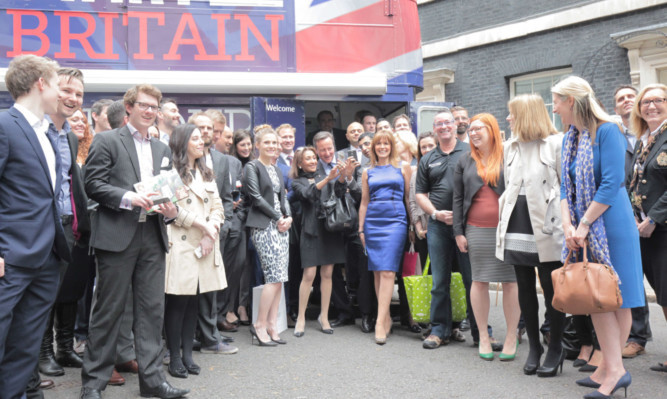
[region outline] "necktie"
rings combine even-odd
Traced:
[[[54,192],[57,196],[59,193],[59,182],[62,175],[61,170],[61,160],[59,152],[58,143],[58,133],[53,125],[50,125],[46,133],[48,139],[54,151],[56,163],[55,161],[56,168],[55,172],[56,180],[57,181],[53,182],[55,188]]]
[[[293,159],[293,156],[292,155],[288,155],[286,158],[288,162],[288,164],[290,167]]]

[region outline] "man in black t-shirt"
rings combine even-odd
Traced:
[[[452,228],[453,219],[452,210],[453,206],[454,170],[460,156],[469,151],[469,145],[457,140],[455,119],[449,110],[436,115],[434,119],[434,129],[440,146],[426,154],[421,160],[418,168],[416,180],[416,198],[418,205],[433,219],[429,222],[427,238],[428,248],[431,261],[431,269],[433,280],[431,307],[431,334],[422,342],[425,349],[433,349],[448,343],[452,332],[452,316],[450,292],[450,286],[452,266],[457,257],[464,281],[471,279],[470,265],[468,255],[458,251]]]

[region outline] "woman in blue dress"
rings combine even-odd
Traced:
[[[371,167],[362,173],[362,197],[359,212],[359,233],[368,255],[368,269],[374,272],[375,288],[378,301],[378,309],[375,330],[375,340],[378,345],[384,344],[391,328],[390,303],[394,285],[395,275],[398,270],[407,234],[407,210],[410,175],[410,163],[403,163],[402,167],[398,168],[398,154],[396,150],[396,142],[392,134],[385,132],[377,132],[374,137],[371,146]]]
[[[584,396],[584,398],[606,398],[620,388],[627,390],[632,378],[623,365],[621,351],[629,335],[632,321],[630,308],[644,306],[644,296],[639,237],[624,182],[624,155],[627,143],[618,125],[614,123],[598,103],[594,93],[587,81],[572,75],[552,87],[554,113],[560,115],[564,126],[571,126],[563,141],[562,160],[561,210],[565,242],[563,248],[563,260],[570,250],[576,250],[588,244],[590,257],[595,262],[611,265],[619,276],[623,307],[615,312],[597,313],[591,315],[603,356],[603,361],[591,377],[576,382],[581,385],[600,389]]]

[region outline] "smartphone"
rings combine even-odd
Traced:
[[[357,154],[356,150],[348,150],[347,156],[349,157],[347,158],[352,158],[356,160],[357,160]]]
[[[152,200],[154,205],[156,205],[169,202],[171,200],[167,197],[161,197]]]
[[[232,190],[231,195],[232,193],[233,198],[233,201],[236,202],[240,199],[240,191],[238,190]]]
[[[195,255],[198,259],[202,258],[202,251],[201,246],[198,246],[195,250]]]

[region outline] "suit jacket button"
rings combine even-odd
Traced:
[[[646,184],[646,180],[645,179],[641,181],[642,184]]]
[[[208,222],[210,219],[211,218],[207,216],[205,220]]]
[[[208,203],[208,198],[204,198],[204,202],[207,203]]]
[[[186,235],[184,235],[180,238],[184,241],[187,239]]]
[[[191,204],[192,202],[192,200],[188,198],[186,202],[188,203],[186,204]]]
[[[551,222],[555,222],[555,218],[552,217],[551,220]]]
[[[543,184],[546,184],[547,181],[545,180],[543,180]]]

